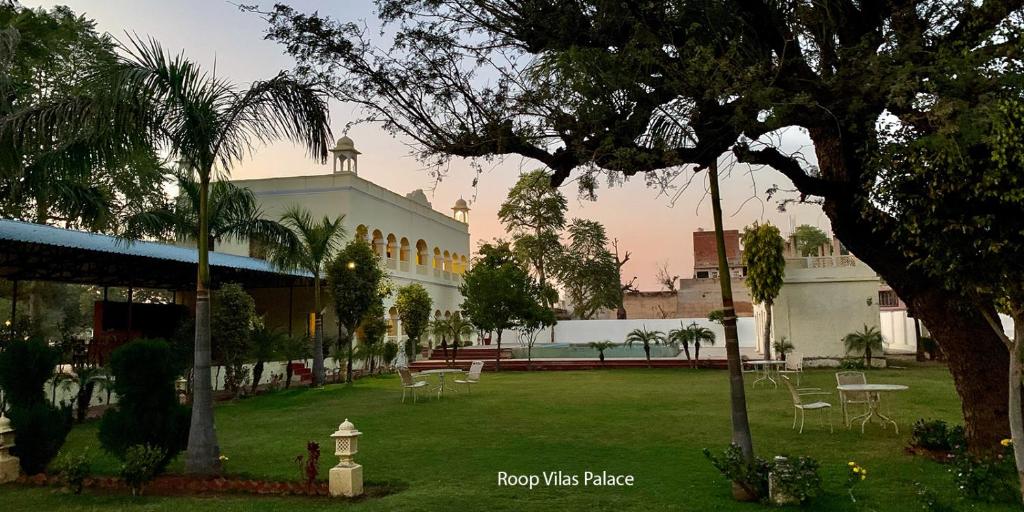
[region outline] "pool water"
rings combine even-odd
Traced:
[[[532,358],[566,358],[595,359],[599,358],[599,351],[584,344],[552,343],[537,342],[532,349]],[[621,345],[604,350],[605,358],[645,358],[645,353],[641,344],[637,344],[631,347],[626,347]],[[675,357],[682,351],[677,347],[658,345],[652,345],[650,357],[655,358]],[[512,348],[513,358],[522,359],[527,358],[527,347],[516,346]]]

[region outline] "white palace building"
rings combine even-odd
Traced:
[[[314,217],[344,215],[343,223],[348,237],[359,236],[368,241],[389,271],[396,287],[415,282],[425,286],[433,301],[436,316],[447,316],[459,310],[463,298],[458,290],[462,275],[469,266],[470,246],[467,202],[459,198],[450,215],[435,210],[422,190],[415,190],[403,196],[358,176],[358,154],[352,140],[346,136],[339,139],[333,150],[332,172],[317,175],[241,180],[233,181],[236,185],[250,189],[259,201],[265,216],[275,219],[294,204],[308,209]],[[217,251],[245,256],[255,256],[258,249],[245,242],[228,242],[216,246]],[[391,337],[402,331],[391,296],[385,303],[391,325]],[[329,305],[324,330],[330,335],[336,323]]]

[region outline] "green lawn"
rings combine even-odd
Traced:
[[[401,404],[397,377],[363,379],[353,386],[333,385],[319,390],[297,389],[217,406],[218,433],[229,472],[271,479],[298,479],[298,471],[293,461],[309,440],[318,440],[325,447],[321,474],[335,461],[328,436],[346,416],[363,432],[358,457],[368,481],[396,483],[399,493],[353,503],[334,500],[232,496],[193,498],[64,495],[50,489],[0,486],[2,510],[145,510],[149,511],[320,510],[755,510],[759,506],[732,502],[728,485],[701,455],[702,447],[721,448],[729,442],[728,387],[725,371],[661,370],[609,371],[487,374],[472,395],[457,394],[440,401]],[[920,416],[958,422],[960,407],[947,371],[941,367],[877,371],[869,372],[871,382],[909,384],[911,389],[894,397],[901,435],[870,425],[866,434],[841,428],[839,414],[832,415],[837,428],[834,434],[810,420],[803,436],[790,429],[791,405],[786,391],[746,387],[756,452],[767,457],[782,453],[813,456],[821,462],[826,494],[812,503],[814,510],[920,510],[912,483],[922,481],[952,501],[952,479],[943,466],[904,454],[911,423]],[[537,474],[557,470],[581,475],[586,471],[633,474],[637,484],[630,488],[563,487],[498,488],[497,472]],[[95,422],[73,430],[67,446],[75,451],[89,445],[97,472],[115,473],[117,463],[99,450]],[[854,507],[842,487],[849,459],[868,467],[871,476],[858,490],[861,500]],[[832,371],[810,371],[803,383],[835,389]],[[994,506],[979,506],[976,510],[1003,510]],[[170,470],[181,471],[180,459]]]

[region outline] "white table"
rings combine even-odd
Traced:
[[[438,398],[442,397],[445,389],[445,381],[446,383],[445,375],[449,373],[460,374],[466,373],[463,370],[451,368],[443,368],[439,369],[434,369],[421,371],[416,374],[417,376],[438,375],[438,386],[435,388],[437,392]],[[451,389],[455,391],[455,388]]]
[[[787,362],[780,360],[747,360],[742,363],[757,367],[761,370],[761,376],[752,383],[752,387],[756,387],[757,382],[767,381],[771,382],[773,386],[777,388],[778,382],[773,378],[772,373],[777,370],[779,366],[784,366]]]
[[[884,430],[888,422],[894,426],[895,432],[898,436],[898,426],[895,420],[884,415],[880,411],[880,394],[884,392],[895,392],[908,390],[909,386],[894,384],[847,384],[836,386],[840,392],[861,392],[866,394],[868,398],[868,412],[859,416],[850,419],[850,423],[863,418],[861,430],[863,434],[866,423],[874,417],[878,417]]]

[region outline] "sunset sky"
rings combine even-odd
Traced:
[[[256,16],[239,12],[234,2],[214,0],[67,0],[59,2],[21,2],[28,7],[64,5],[97,21],[98,28],[124,41],[125,32],[154,37],[173,53],[181,51],[221,77],[242,84],[270,76],[294,64],[279,45],[262,39],[266,23]],[[574,184],[567,184],[564,192],[570,200],[570,217],[583,217],[601,221],[611,237],[619,239],[619,247],[633,254],[623,273],[624,280],[636,275],[641,290],[658,289],[655,276],[657,266],[666,262],[673,274],[692,277],[692,232],[701,227],[711,229],[712,221],[703,172],[684,191],[670,190],[667,195],[646,186],[640,175],[620,187],[599,189],[597,202],[578,200]],[[447,177],[436,185],[423,165],[410,156],[406,141],[394,139],[377,126],[361,124],[348,131],[360,152],[360,176],[402,194],[423,187],[436,209],[446,212],[460,196],[471,201],[470,227],[472,243],[505,235],[495,213],[519,172],[538,168],[540,163],[515,157],[485,164],[478,188],[471,186],[475,174],[467,161],[453,161]],[[810,224],[829,230],[828,220],[817,205],[791,205],[784,214],[777,211],[775,201],[768,201],[765,192],[772,184],[792,189],[790,181],[774,170],[737,165],[723,181],[723,206],[726,228],[740,228],[757,220],[773,222],[787,234],[791,225]],[[288,143],[278,143],[261,149],[233,170],[233,178],[305,175],[330,172],[329,167],[307,159],[301,150]],[[372,33],[378,25],[372,0],[288,1],[296,10],[320,12],[342,20],[364,20]],[[332,102],[331,113],[336,137],[341,135],[346,122],[359,116],[351,105]],[[808,139],[794,130],[783,135],[783,147],[790,151],[804,150],[809,162],[815,162]],[[688,172],[677,181],[682,185],[693,172]]]

